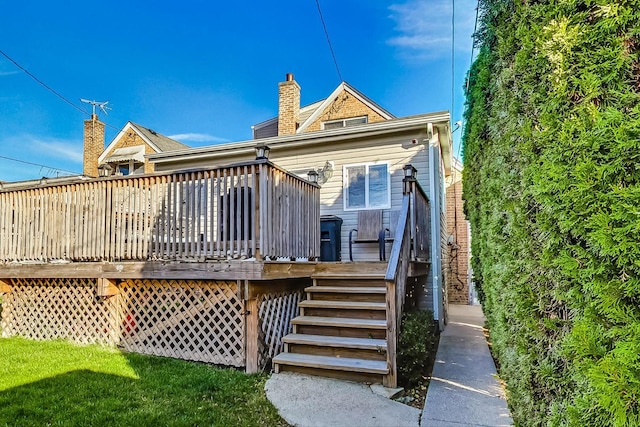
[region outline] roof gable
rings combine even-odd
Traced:
[[[387,120],[395,118],[392,114],[374,102],[352,86],[346,82],[342,82],[325,100],[318,104],[314,111],[301,123],[296,133],[302,133],[313,123],[320,117],[322,113],[334,103],[336,102],[336,98],[344,91],[348,93],[372,110],[379,114],[382,117]]]
[[[119,141],[130,131],[135,132],[151,149],[157,153],[188,148],[188,146],[177,141],[173,140],[150,129],[129,121],[103,151],[98,160],[99,163],[103,163],[108,154],[113,151]]]
[[[300,108],[299,117],[300,125],[296,133],[303,133],[312,124],[317,120],[319,116],[331,106],[342,91],[345,91],[362,103],[385,119],[389,120],[396,117],[346,82],[342,82],[336,88],[327,98],[307,105]],[[254,136],[260,134],[260,129],[275,125],[275,132],[269,130],[268,135],[260,137],[277,136],[277,128],[278,116],[261,122],[252,126]]]

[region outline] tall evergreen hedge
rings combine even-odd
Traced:
[[[472,224],[474,269],[491,332],[491,339],[507,386],[510,407],[517,425],[640,426],[640,1],[582,1],[480,0],[481,25],[475,39],[479,53],[471,69],[463,138],[465,208]]]

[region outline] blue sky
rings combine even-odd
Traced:
[[[129,119],[192,146],[251,139],[251,125],[277,115],[277,84],[291,71],[300,85],[303,105],[325,98],[340,83],[314,0],[282,0],[278,2],[146,1],[114,1],[92,2],[72,0],[63,2],[37,1],[5,2],[0,20],[0,50],[81,109],[91,110],[80,98],[109,102],[112,111],[99,117],[108,124],[106,140],[108,144]],[[369,0],[319,0],[343,79],[398,117],[453,109],[453,121],[461,120],[464,102],[463,85],[470,61],[476,0],[455,1],[455,64],[452,76],[452,0],[373,1]],[[82,169],[82,127],[87,116],[48,91],[4,57],[0,55],[0,180],[13,181],[62,174],[54,168],[80,173]],[[8,157],[52,167],[33,166],[4,159]]]

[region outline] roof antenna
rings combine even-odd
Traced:
[[[107,110],[111,110],[113,108],[107,106],[108,102],[110,101],[100,102],[93,100],[89,100],[80,98],[80,102],[87,103],[92,105],[92,115],[96,115],[96,106],[100,108],[105,115],[108,115]]]

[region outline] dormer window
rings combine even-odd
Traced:
[[[321,123],[324,130],[341,128],[359,125],[368,123],[368,116],[361,116],[363,117],[348,118],[328,121]]]
[[[105,158],[103,163],[110,164],[114,171],[114,175],[119,175],[144,174],[144,161],[145,149],[144,145],[138,145],[136,146],[122,147],[114,150],[109,157]]]

